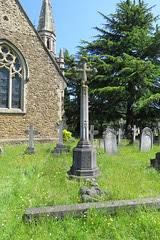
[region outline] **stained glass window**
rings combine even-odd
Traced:
[[[21,105],[22,105],[21,101],[22,95],[22,65],[16,53],[7,46],[0,45],[0,108],[17,109],[22,109]]]
[[[0,69],[0,107],[3,108],[8,108],[8,97],[9,93],[8,95],[9,91],[9,72],[8,70],[3,68],[4,69]]]
[[[16,75],[12,80],[12,108],[21,108],[21,80],[17,74]]]

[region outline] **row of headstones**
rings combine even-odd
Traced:
[[[123,144],[121,142],[121,135],[119,130],[118,139],[118,144],[117,141],[117,132],[109,127],[108,126],[105,132],[103,132],[103,136],[104,140],[100,140],[99,142],[99,146],[100,148],[104,148],[104,151],[108,154],[117,154],[119,153],[118,148],[118,146],[123,146]],[[153,147],[153,134],[151,129],[147,127],[146,127],[142,130],[141,134],[140,143],[140,150],[141,152],[151,150]],[[137,130],[135,125],[134,124],[133,133],[133,138],[130,144],[137,145],[138,145],[138,143],[136,139],[136,134]]]
[[[59,142],[56,146],[52,152],[54,153],[58,153],[67,152],[68,150],[63,143],[63,121],[60,121],[59,125],[58,125],[54,128],[57,130],[59,130]],[[35,134],[39,134],[39,132],[35,130],[34,131],[34,126],[32,125],[30,125],[30,129],[25,131],[25,134],[29,134],[29,146],[24,153],[25,154],[32,154],[37,153],[37,151],[34,146],[34,136]],[[3,154],[4,152],[2,147],[0,145],[0,154]]]

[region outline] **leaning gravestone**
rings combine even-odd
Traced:
[[[32,125],[30,125],[30,130],[27,130],[26,129],[25,134],[29,134],[29,146],[25,152],[24,154],[32,154],[37,152],[37,151],[34,147],[34,134],[39,134],[39,132],[34,130],[34,126]]]
[[[64,130],[63,125],[63,121],[60,121],[59,125],[58,125],[54,128],[57,130],[59,130],[59,145],[58,143],[52,152],[53,154],[56,153],[68,152],[68,150],[63,143],[63,128]]]
[[[111,129],[112,128],[107,127],[106,131],[103,133],[104,141],[104,148],[106,153],[109,154],[119,154],[119,152],[117,148],[117,146],[116,135],[117,135],[115,130]]]
[[[153,147],[153,134],[150,128],[146,127],[142,130],[140,142],[140,150],[141,152],[146,151],[148,151],[152,149]]]

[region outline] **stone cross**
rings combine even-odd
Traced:
[[[82,72],[83,74],[82,80],[81,83],[81,106],[80,123],[80,140],[89,140],[89,132],[88,127],[89,129],[88,106],[88,94],[87,77],[87,72],[92,72],[94,74],[98,73],[96,68],[91,69],[87,68],[87,58],[83,57],[81,60],[83,63],[83,67],[82,69],[78,69],[75,67],[73,67],[73,71],[76,72]]]
[[[132,127],[133,133],[133,144],[135,144],[136,143],[137,145],[136,136],[136,135],[138,128],[137,130],[136,125],[134,125],[133,129]]]
[[[121,138],[122,130],[123,129],[119,128],[118,135],[118,146],[123,146],[123,144],[121,142]]]
[[[57,130],[59,130],[59,144],[63,144],[63,129],[64,131],[63,125],[63,121],[60,121],[59,125],[58,125],[54,128]]]
[[[63,152],[68,152],[68,150],[63,143],[63,132],[64,128],[63,125],[63,121],[61,121],[60,120],[59,125],[58,125],[54,128],[57,130],[59,130],[59,145],[58,143],[52,152],[53,154],[57,153],[55,154],[60,153],[61,154]]]
[[[98,130],[94,130],[94,125],[90,125],[90,132],[89,130],[90,137],[90,141],[93,147],[93,145],[94,135],[96,135],[100,132]]]
[[[29,134],[29,146],[25,152],[26,153],[32,153],[37,152],[34,147],[34,136],[35,134],[39,134],[39,132],[34,130],[34,126],[32,125],[30,125],[30,130],[26,130],[25,133],[25,134]]]
[[[73,164],[70,169],[71,170],[67,173],[72,177],[76,177],[77,178],[81,177],[86,178],[93,178],[101,173],[97,165],[97,154],[96,150],[91,144],[89,140],[89,124],[88,103],[88,95],[87,76],[87,72],[89,72],[96,73],[97,71],[95,68],[91,69],[87,68],[87,58],[82,58],[81,60],[83,63],[83,68],[78,70],[75,66],[73,69],[74,72],[82,72],[83,76],[81,84],[81,100],[80,104],[81,108],[80,113],[80,140],[77,145],[73,150]]]
[[[123,133],[124,121],[122,117],[119,121],[119,123],[122,133],[121,138],[125,137],[123,135]]]

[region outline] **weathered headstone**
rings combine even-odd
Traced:
[[[29,146],[25,152],[24,154],[33,154],[37,152],[37,151],[34,147],[34,136],[35,134],[39,134],[39,132],[34,130],[34,126],[32,125],[30,125],[30,130],[26,130],[25,133],[25,134],[29,134]]]
[[[146,151],[148,151],[152,149],[153,147],[153,134],[150,128],[146,127],[142,130],[141,134],[140,145],[140,150],[141,152]]]
[[[123,145],[121,142],[121,138],[122,132],[121,128],[119,128],[118,135],[118,144],[117,142],[118,147],[124,146]]]
[[[133,134],[133,138],[131,142],[130,143],[130,144],[137,145],[138,145],[138,143],[136,139],[136,133],[138,132],[138,128],[137,130],[136,125],[134,125],[133,129],[132,127]]]
[[[57,130],[59,130],[59,145],[58,143],[52,152],[53,154],[56,153],[68,152],[68,150],[63,143],[63,128],[64,130],[63,125],[63,121],[60,121],[59,125],[58,125],[54,128]]]
[[[94,130],[94,125],[90,125],[90,132],[89,130],[90,137],[90,141],[93,147],[94,135],[96,135],[100,132],[98,130]]]
[[[104,148],[104,138],[103,140],[99,140],[99,148],[105,149]]]
[[[124,131],[124,121],[122,117],[119,121],[119,123],[121,131],[121,136],[119,137],[124,138],[123,129]]]
[[[157,153],[156,154],[156,158],[155,159],[151,159],[150,162],[151,166],[157,169],[158,170],[160,170],[160,152],[159,152]]]
[[[88,103],[88,95],[87,76],[87,72],[94,73],[98,72],[95,68],[91,69],[87,69],[87,60],[86,58],[82,58],[83,65],[83,69],[77,69],[75,66],[73,69],[74,72],[82,72],[83,76],[81,84],[81,102],[80,123],[80,140],[77,145],[75,149],[74,147],[73,154],[73,164],[70,169],[71,170],[67,173],[72,177],[76,177],[91,178],[95,177],[100,174],[99,168],[97,166],[97,153],[96,149],[92,146],[89,140],[89,124]]]
[[[117,135],[115,130],[111,129],[108,126],[106,130],[103,134],[104,140],[104,144],[105,152],[108,154],[119,154],[119,152],[117,148],[117,146],[116,135]]]

